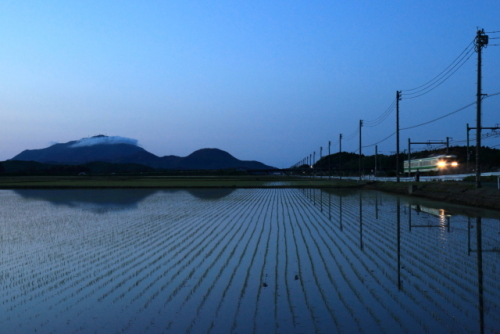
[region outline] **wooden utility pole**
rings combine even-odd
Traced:
[[[318,162],[321,161],[322,157],[322,146],[320,146],[320,160],[319,158]],[[322,179],[322,174],[321,177]]]
[[[342,151],[342,134],[340,134],[339,139],[339,174],[341,180],[342,178],[342,161],[341,157]]]
[[[359,181],[361,181],[362,177],[362,132],[363,120],[360,120],[359,123]]]
[[[480,176],[481,178],[480,167],[480,159],[481,137],[481,111],[482,91],[481,82],[482,78],[481,73],[482,52],[482,48],[488,44],[488,36],[484,34],[484,29],[477,31],[475,42],[476,50],[478,54],[477,71],[477,97],[476,126],[476,187],[477,189],[481,187],[481,183]]]
[[[397,91],[396,94],[396,172],[396,176],[397,182],[400,182],[399,163],[399,102],[401,99],[401,91]]]
[[[331,141],[329,141],[328,144],[328,162],[329,176],[329,180],[331,177],[331,158],[330,153]]]

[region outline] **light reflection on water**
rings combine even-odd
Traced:
[[[500,284],[498,267],[500,247],[500,223],[497,212],[473,209],[407,197],[399,197],[371,191],[299,189],[255,189],[147,190],[51,190],[0,191],[0,306],[0,328],[10,333],[89,332],[157,333],[304,332],[411,332],[493,332],[500,327]]]

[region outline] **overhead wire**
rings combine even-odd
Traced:
[[[491,97],[498,95],[500,95],[500,92],[495,92],[497,93],[489,94],[484,95],[482,99],[488,98]]]
[[[403,128],[400,129],[400,131],[408,130],[414,128],[422,126],[439,120],[452,115],[461,111],[475,104],[476,103],[475,101],[471,103],[454,111],[444,115],[432,120],[430,120],[426,122],[411,126]],[[362,148],[364,148],[374,146],[388,139],[397,133],[393,131],[393,133],[381,140],[375,143],[368,145],[362,146]],[[498,95],[500,95],[500,91],[495,93],[486,95],[481,99],[484,99]],[[500,136],[500,133],[496,132],[499,134],[496,136]]]
[[[374,146],[390,138],[396,134],[396,132],[393,132],[393,133],[381,140],[373,144],[368,145],[364,146],[361,147],[364,148],[365,148]]]
[[[373,127],[377,126],[383,122],[392,112],[394,109],[396,104],[396,100],[394,100],[391,104],[380,116],[373,120],[365,120],[364,122],[364,126],[369,127]]]
[[[355,138],[359,133],[359,128],[356,128],[356,130],[350,134],[346,136],[345,136],[342,138],[346,141],[349,141]]]
[[[475,40],[474,38],[459,55],[454,59],[450,65],[449,65],[442,71],[433,78],[427,82],[419,86],[415,87],[411,89],[402,90],[402,92],[408,92],[416,90],[429,85],[433,82],[437,80],[438,80],[439,77],[443,75],[443,73],[447,72],[449,68],[453,66],[453,65],[458,59],[462,57],[462,59],[463,59],[462,55],[470,51],[471,50],[467,50],[471,48],[473,49],[473,45]]]
[[[339,143],[339,140],[335,140],[337,141],[330,141],[330,145],[333,146]],[[328,146],[325,147],[328,148]]]
[[[422,123],[412,126],[400,129],[401,131],[410,129],[418,127],[437,121],[441,119],[449,116],[465,109],[477,103],[475,101],[469,104],[450,113],[444,115],[432,120]],[[482,97],[482,99],[484,99],[498,95],[500,95],[500,92],[496,92],[498,93],[489,94]]]
[[[432,79],[422,85],[418,86],[414,88],[400,91],[402,92],[401,98],[405,99],[412,99],[426,94],[437,88],[446,81],[464,65],[470,58],[475,51],[475,39],[473,39],[461,53],[442,71]],[[372,120],[366,120],[363,125],[367,127],[374,127],[380,125],[391,113],[394,110],[396,103],[395,99],[386,110],[379,116]],[[473,102],[465,106],[454,111],[429,121],[400,129],[400,131],[408,130],[432,123],[457,113],[475,104],[477,102]],[[360,128],[358,127],[351,133],[343,137],[344,141],[349,141],[353,139],[359,134]],[[363,148],[374,146],[385,141],[395,135],[396,131],[375,143],[369,145],[361,146]],[[482,135],[481,138],[500,137],[500,132],[495,132],[495,134]],[[492,94],[485,94],[482,99],[498,95],[500,95],[500,92]],[[490,33],[500,33],[500,31],[487,32]],[[466,141],[462,140],[460,141],[452,141],[456,143]],[[493,37],[490,39],[499,39],[500,37]],[[340,142],[336,140],[333,144],[334,145]],[[492,147],[500,146],[500,145],[496,145]]]
[[[461,108],[449,113],[435,119],[422,123],[416,125],[403,128],[400,129],[400,131],[402,131],[418,127],[437,121],[441,119],[449,116],[465,109],[475,104],[476,103],[475,101]]]
[[[461,111],[475,104],[477,102],[473,102],[454,111],[429,121],[415,125],[399,129],[401,131],[407,130],[419,127],[434,122],[452,115]],[[366,148],[374,146],[379,144],[390,138],[396,134],[396,132],[391,133],[391,134],[377,142],[372,144],[362,146],[362,148]],[[491,135],[483,134],[480,138],[500,137],[500,132],[493,131],[496,133],[495,136]],[[485,95],[482,99],[495,96],[500,94],[500,92],[496,92],[496,93]],[[352,140],[359,133],[359,129],[352,133],[351,138],[346,140]],[[358,152],[359,148],[358,149],[353,152]]]
[[[402,93],[402,99],[411,99],[419,97],[424,95],[432,91],[438,87],[445,82],[465,64],[470,58],[474,53],[474,47],[471,47],[469,51],[462,57],[461,62],[457,63],[444,74],[448,75],[439,79],[441,81],[436,81],[417,91],[412,93]],[[466,56],[467,58],[463,60]]]

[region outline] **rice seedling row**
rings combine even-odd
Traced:
[[[222,259],[222,255],[226,249],[230,246],[233,246],[234,248],[233,252],[237,250],[237,243],[235,238],[239,234],[241,230],[244,225],[236,225],[232,225],[238,227],[238,229],[234,235],[230,237],[230,242],[224,245],[223,246],[222,250],[217,254],[215,255],[218,255],[214,258],[219,261],[218,263],[220,264],[220,260]],[[209,297],[210,293],[204,293],[203,296],[203,301],[204,301]],[[174,325],[175,326],[171,328],[175,328],[176,321],[172,320],[170,326]],[[182,329],[176,329],[177,332],[181,331],[182,333]],[[226,261],[225,266],[227,266],[229,261]],[[167,301],[170,303],[175,304],[173,301]],[[213,289],[213,284],[209,289]],[[177,313],[182,313],[181,311],[177,311]],[[215,265],[215,262],[213,262],[212,265]],[[230,257],[227,259],[229,260],[232,258]],[[198,306],[199,309],[202,306]],[[201,283],[199,281],[198,285]],[[244,235],[240,236],[243,237]]]
[[[439,291],[438,289],[437,291]]]
[[[182,290],[186,288],[187,279],[181,279],[179,284],[175,285],[174,279],[187,269],[185,265],[184,268],[180,268],[172,275],[170,279],[161,286],[153,296],[149,299],[141,310],[141,311],[147,308],[157,307],[157,305],[150,305],[158,295],[168,288],[171,292],[167,299],[167,300],[158,313],[169,305],[176,309],[180,309],[180,306],[176,305],[174,299]],[[192,262],[196,258],[200,257],[202,251],[206,251],[205,249],[208,245],[214,248],[208,250],[202,261],[209,257],[216,249],[224,238],[228,238],[229,233],[234,230],[236,225],[226,223],[224,224],[230,228],[220,240],[215,243],[215,247],[211,242],[204,246],[198,253],[192,253],[193,255],[188,262]],[[193,268],[197,268],[201,264],[194,264],[187,275],[193,277]],[[206,273],[201,276],[200,280],[206,281],[205,280]],[[196,287],[200,285],[200,281],[192,284]],[[182,303],[182,299],[180,296],[177,303]],[[191,291],[188,295],[189,296],[193,294],[194,290],[192,288]],[[161,323],[155,322],[155,326],[161,326]],[[230,244],[226,244],[224,247],[228,246]]]
[[[351,271],[350,276],[355,275],[358,280],[357,283],[362,291],[358,294],[360,301],[367,309],[374,320],[379,324],[381,323],[381,319],[385,319],[385,324],[392,319],[395,323],[388,327],[392,328],[400,327],[402,331],[408,332],[408,327],[402,323],[398,316],[385,304],[380,301],[384,296],[378,291],[369,285],[369,276],[368,271],[373,277],[373,270],[369,270],[365,263],[366,261],[361,257],[365,254],[357,254],[353,252],[356,256],[352,256],[346,257],[348,264],[347,270]],[[332,249],[329,244],[334,244],[339,251],[343,253],[342,247],[340,247],[336,241],[336,238],[331,236],[327,227],[331,227],[331,225],[323,219],[319,219],[315,217],[309,217],[311,224],[305,224],[306,228],[315,230],[317,234],[323,241],[327,248],[328,252],[332,253]],[[360,271],[360,263],[364,268],[364,272]],[[359,264],[355,264],[356,260],[358,260]],[[351,286],[352,291],[356,289]],[[383,328],[378,329],[383,332]],[[350,286],[354,285],[351,281]],[[324,239],[329,236],[328,240]],[[374,279],[378,279],[375,275]]]
[[[348,213],[352,212],[351,213],[353,212],[349,210],[345,210],[347,211],[346,214],[347,218],[350,214]]]
[[[242,298],[248,285],[249,272],[255,259],[255,254],[257,251],[257,247],[259,246],[259,242],[262,236],[265,226],[263,222],[261,231],[256,242],[255,250],[253,256],[250,260],[250,263],[247,268],[246,278],[243,284],[243,288],[240,293],[240,294],[236,308],[235,315],[235,320],[238,316],[238,313]],[[216,261],[220,263],[221,256],[222,258],[223,251],[221,251],[211,264],[206,268],[199,281],[191,291],[190,296],[192,296],[205,280],[205,276],[209,274],[216,263]],[[182,308],[191,309],[188,307],[186,307],[186,302],[189,300],[185,300],[181,306]],[[192,326],[191,326],[185,331],[190,331]],[[241,262],[246,263],[243,259]],[[194,300],[193,303],[197,303]]]
[[[476,252],[467,257],[467,241],[471,250],[477,249],[475,237],[470,240],[463,216],[454,219],[450,233],[443,227],[414,229],[410,232],[406,223],[410,208],[402,206],[400,240],[398,246],[393,197],[375,193],[346,192],[340,196],[309,189],[251,189],[226,192],[225,197],[205,199],[183,191],[154,193],[129,210],[101,208],[86,204],[54,205],[38,198],[25,201],[4,191],[0,195],[13,210],[0,210],[0,250],[9,255],[0,259],[0,304],[5,311],[0,316],[0,328],[7,331],[132,333],[307,332],[392,332],[477,331],[481,304],[484,309],[486,331],[495,333],[500,326],[498,314],[500,290],[496,252],[483,253],[483,300],[478,300]],[[498,245],[496,221],[483,219],[483,246],[494,250]],[[414,224],[434,225],[433,217],[423,214],[412,217]],[[402,284],[398,290],[398,271]]]
[[[365,277],[361,277],[356,265],[355,266],[352,260],[353,258],[352,254],[356,254],[357,249],[356,248],[351,241],[348,241],[338,235],[336,230],[328,222],[325,224],[320,224],[326,236],[331,237],[324,243],[328,245],[330,243],[336,246],[336,250],[340,252],[341,256],[339,258],[347,260],[347,267],[350,271],[350,275],[346,275],[344,269],[342,272],[344,280],[348,277],[352,277],[353,272],[358,278],[358,284],[366,281]],[[413,313],[407,308],[405,303],[401,303],[398,300],[391,290],[385,287],[385,292],[382,292],[381,295],[387,294],[391,294],[391,297],[400,303],[401,309],[407,310],[411,314]],[[380,283],[378,277],[373,275],[374,270],[370,270],[362,261],[361,264],[365,266],[365,271],[371,274],[374,280]],[[389,312],[395,321],[400,324],[402,323],[398,315],[393,314],[393,312]],[[338,258],[334,256],[330,247],[328,249],[334,259]],[[343,246],[336,242],[336,240],[342,240]],[[380,299],[384,299],[384,297],[379,298],[375,297],[375,300],[379,301]],[[370,290],[373,296],[376,294],[374,290]],[[411,321],[406,320],[407,324],[411,326]],[[345,247],[349,248],[346,253],[343,249]],[[405,331],[405,326],[401,326],[401,330]],[[342,267],[337,261],[337,266],[342,269]],[[379,316],[385,318],[385,323],[387,323],[387,317]],[[315,221],[322,222],[321,218]],[[334,236],[330,235],[333,230]],[[408,319],[408,315],[406,315],[405,319]],[[324,234],[320,233],[318,234],[321,236]],[[384,305],[386,309],[389,307]],[[348,281],[348,283],[353,284]]]
[[[459,305],[463,305],[465,303],[462,303],[458,302],[452,299],[457,296],[455,295],[457,294],[451,293],[446,294],[443,290],[442,286],[449,287],[450,287],[450,283],[448,285],[446,280],[444,281],[440,281],[437,283],[442,284],[435,287],[434,287],[441,297],[446,296],[453,296],[450,298],[446,298],[449,304],[450,303],[454,304],[457,308],[461,310],[463,308]],[[427,259],[426,263],[431,263],[431,268],[435,271],[439,272],[438,268],[433,268],[434,262],[430,261]],[[431,275],[432,277],[432,271],[427,270],[427,275]],[[428,279],[426,276],[426,279],[425,284],[428,284]],[[428,265],[422,268],[426,268],[422,270],[428,269]],[[410,268],[414,268],[416,266],[409,266]],[[409,253],[414,254],[414,251]],[[424,285],[424,282],[421,284]],[[351,212],[354,211],[353,209]]]

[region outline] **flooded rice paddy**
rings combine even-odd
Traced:
[[[469,211],[465,208],[365,191],[341,190],[328,192],[306,189],[240,189],[236,190],[36,190],[0,191],[0,328],[2,333],[364,333],[500,333],[500,221],[497,213]]]

